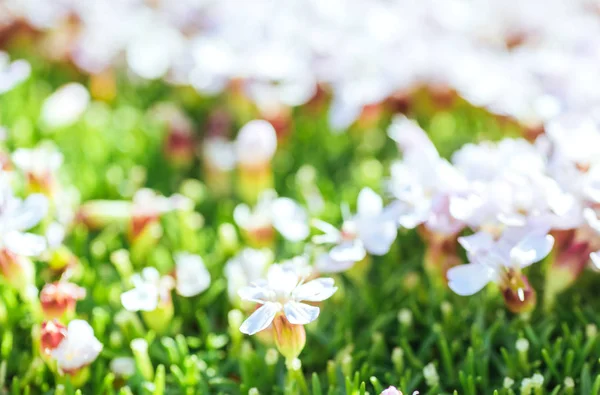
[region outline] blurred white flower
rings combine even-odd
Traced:
[[[88,107],[90,100],[90,96],[86,88],[82,85],[78,83],[68,83],[58,89],[50,96],[45,100],[42,106],[40,118],[42,123],[49,128],[59,128],[69,126],[76,122]]]
[[[46,216],[49,206],[48,200],[44,195],[38,194],[33,194],[22,200],[14,196],[11,188],[7,181],[0,174],[0,233],[1,237],[0,246],[17,255],[26,256],[36,256],[42,253],[46,248],[46,242],[45,237],[25,232],[35,226]]]
[[[397,235],[397,228],[394,217],[384,209],[382,198],[369,188],[363,188],[359,194],[357,202],[357,215],[351,216],[346,213],[344,221],[340,230],[322,220],[314,220],[312,224],[324,233],[313,237],[313,242],[320,244],[335,244],[328,253],[330,260],[320,256],[318,262],[319,270],[329,272],[341,271],[335,269],[337,265],[344,268],[348,267],[350,262],[357,262],[363,259],[367,252],[374,255],[383,255],[388,252]]]
[[[12,155],[13,162],[17,168],[32,177],[38,180],[42,180],[52,175],[62,166],[64,158],[62,154],[52,142],[40,143],[37,147],[30,149],[24,148],[20,148],[14,151]]]
[[[29,63],[24,60],[18,60],[11,62],[8,54],[0,50],[0,95],[11,90],[16,86],[28,78],[31,72],[31,67]]]
[[[272,254],[266,249],[260,250],[249,248],[244,248],[235,256],[227,261],[224,270],[225,277],[227,278],[229,299],[235,303],[239,300],[238,290],[261,278],[265,273],[268,266],[272,259]]]
[[[157,269],[151,267],[147,267],[142,270],[141,274],[134,274],[131,278],[131,282],[134,286],[134,288],[121,294],[121,303],[126,310],[134,312],[139,311],[155,311],[161,301],[170,301],[170,291],[175,287],[175,283],[172,277],[168,276],[161,276]]]
[[[274,128],[269,122],[262,120],[254,120],[245,124],[240,130],[235,142],[238,161],[242,166],[251,168],[262,165],[269,162],[275,153],[277,146],[277,136]]]
[[[109,366],[110,370],[114,374],[119,377],[127,378],[135,374],[136,370],[136,366],[135,359],[131,357],[117,357],[112,359]]]
[[[301,241],[307,238],[310,232],[308,220],[308,215],[305,209],[292,199],[283,197],[274,200],[271,207],[272,213],[271,211],[273,225],[278,232],[286,239],[293,242]]]
[[[79,369],[92,363],[98,356],[102,350],[103,346],[95,336],[92,328],[86,321],[77,319],[70,322],[67,328],[67,332],[65,337],[56,348],[50,352],[53,359],[55,359],[59,368],[66,373],[75,372]]]
[[[301,302],[320,302],[332,296],[338,288],[334,286],[334,280],[330,278],[320,278],[305,283],[295,270],[286,269],[280,265],[275,264],[269,267],[266,280],[257,280],[250,285],[239,290],[240,297],[244,300],[262,304],[241,326],[240,331],[246,334],[252,335],[267,328],[272,322],[276,315],[283,313],[291,325],[305,325],[315,320],[319,316],[320,308]]]
[[[186,297],[192,297],[206,290],[210,285],[211,279],[210,274],[206,268],[202,259],[200,256],[183,252],[175,255],[176,271],[176,290],[179,295]]]

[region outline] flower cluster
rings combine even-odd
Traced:
[[[553,261],[548,272],[546,294],[548,301],[571,284],[581,272],[590,259],[595,260],[600,246],[598,223],[600,152],[596,143],[600,137],[600,130],[592,120],[571,115],[548,123],[548,130],[537,137],[534,142],[507,138],[497,143],[468,144],[453,154],[451,162],[441,158],[423,130],[415,122],[400,116],[395,118],[388,133],[397,143],[404,157],[392,166],[388,188],[394,200],[388,208],[403,228],[419,227],[428,245],[428,265],[442,269],[451,289],[462,295],[474,294],[491,281],[498,283],[511,310],[524,311],[535,306],[535,293],[521,269],[545,258],[554,248]],[[466,250],[469,264],[457,266],[456,249],[451,247],[457,242]],[[466,228],[475,233],[465,236]]]

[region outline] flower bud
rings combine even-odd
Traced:
[[[131,217],[132,207],[132,203],[127,201],[93,200],[85,203],[81,206],[77,215],[78,221],[84,224],[91,229],[100,229],[110,224],[117,223],[126,223]]]
[[[67,334],[67,328],[55,319],[53,320],[44,322],[41,327],[40,336],[40,344],[41,350],[43,355],[49,355],[52,350],[56,349],[66,336]]]
[[[51,270],[58,273],[63,273],[66,269],[71,268],[76,266],[78,262],[77,258],[70,249],[65,246],[60,246],[55,248],[50,252],[48,260],[48,265]]]
[[[519,272],[511,270],[506,273],[506,274],[501,286],[503,296],[508,309],[514,313],[524,313],[532,311],[535,308],[537,299],[536,292],[531,286],[526,276]]]
[[[304,348],[306,341],[306,335],[304,326],[300,325],[293,325],[286,319],[284,315],[278,315],[273,321],[273,334],[276,346],[281,354],[288,360],[292,360],[298,357]]]
[[[23,256],[17,255],[6,249],[0,250],[0,272],[4,277],[7,283],[19,290],[24,290],[26,289],[35,283],[35,268],[31,260]]]
[[[71,316],[75,313],[76,301],[84,298],[86,294],[86,290],[72,283],[66,282],[55,282],[57,283],[46,284],[41,291],[40,296],[41,307],[46,319],[57,319],[66,315]]]
[[[254,120],[249,122],[240,130],[235,143],[237,156],[239,167],[238,192],[245,201],[250,202],[256,202],[261,191],[272,187],[273,183],[273,177],[270,162],[277,148],[277,139],[276,132],[272,125],[268,122],[263,120]]]

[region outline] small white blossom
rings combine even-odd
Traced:
[[[18,60],[11,62],[9,56],[6,52],[0,51],[0,94],[2,94],[9,91],[28,78],[31,72],[31,67],[29,63],[24,60]]]
[[[57,362],[59,368],[65,372],[72,372],[88,365],[94,361],[102,350],[103,346],[94,335],[92,327],[84,320],[77,319],[70,322],[67,328],[67,333],[65,337],[55,349],[51,351],[51,355]]]
[[[250,285],[239,290],[239,294],[242,299],[262,304],[240,327],[241,332],[252,335],[267,328],[271,323],[277,314],[283,313],[290,323],[296,325],[302,325],[310,323],[318,317],[320,308],[302,302],[320,302],[332,296],[338,288],[334,286],[334,280],[330,278],[321,278],[306,282],[293,270],[286,269],[280,265],[275,264],[269,267],[266,280],[257,280]]]
[[[154,311],[158,306],[160,301],[166,301],[170,300],[170,291],[175,286],[173,278],[169,276],[160,277],[159,271],[152,267],[147,267],[142,270],[141,274],[136,274],[132,276],[131,281],[135,288],[121,294],[121,301],[124,308],[129,311]]]
[[[251,167],[260,166],[269,162],[275,153],[277,146],[277,136],[274,128],[269,122],[262,120],[253,120],[244,125],[239,132],[235,142],[238,161],[243,166]]]
[[[39,223],[46,215],[49,205],[47,198],[43,195],[39,194],[33,194],[22,200],[14,196],[11,188],[6,179],[0,173],[0,233],[1,237],[0,246],[17,255],[30,256],[36,256],[42,253],[46,248],[46,241],[44,237],[30,233],[25,232]]]
[[[367,252],[374,255],[383,255],[388,252],[397,235],[397,227],[393,218],[384,209],[381,197],[369,188],[363,188],[358,197],[357,214],[351,217],[347,214],[340,230],[321,220],[313,220],[314,225],[325,234],[313,236],[313,242],[320,244],[331,244],[335,245],[329,250],[328,257],[319,257],[317,265],[320,271],[329,272],[341,271],[340,267],[346,268],[366,257]]]
[[[239,301],[238,290],[263,277],[269,264],[273,258],[268,250],[258,250],[250,248],[245,248],[227,262],[224,269],[224,273],[228,284],[228,294],[231,301],[235,303]]]
[[[25,173],[30,174],[38,178],[53,174],[59,169],[63,162],[63,156],[52,143],[43,143],[32,149],[20,148],[15,150],[12,156],[13,161],[16,167]]]
[[[176,267],[176,290],[179,295],[186,297],[192,297],[204,291],[209,287],[211,280],[210,274],[206,268],[201,257],[197,255],[186,253],[179,253],[174,256]]]
[[[111,360],[109,367],[112,373],[120,377],[127,378],[135,374],[136,368],[136,364],[134,359],[130,357],[118,357]]]
[[[283,197],[275,199],[273,203],[271,209],[272,220],[274,228],[286,239],[293,242],[301,241],[307,238],[310,232],[309,226],[308,215],[305,209],[292,199]]]

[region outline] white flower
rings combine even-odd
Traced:
[[[12,155],[12,160],[17,168],[26,173],[33,175],[37,178],[41,178],[54,173],[59,169],[63,162],[63,154],[51,143],[43,143],[32,149],[18,148]]]
[[[120,377],[127,378],[135,374],[136,368],[136,364],[134,358],[128,357],[117,357],[112,359],[109,366],[111,372]]]
[[[464,225],[450,214],[450,196],[458,192],[466,190],[468,186],[466,178],[451,163],[440,157],[437,151],[423,130],[415,123],[404,118],[395,118],[394,122],[390,127],[388,134],[398,142],[399,147],[403,150],[403,160],[393,164],[391,170],[391,178],[388,189],[397,200],[390,204],[388,211],[396,217],[398,222],[402,227],[412,229],[423,223],[429,229],[438,233],[449,234],[458,232]]]
[[[7,92],[11,90],[29,77],[31,70],[30,64],[24,60],[18,60],[11,62],[7,53],[0,51],[0,94]]]
[[[269,250],[258,250],[250,248],[245,248],[232,258],[227,261],[224,269],[224,273],[228,283],[228,293],[229,297],[232,302],[237,302],[239,298],[238,294],[238,290],[261,278],[264,274],[272,258]]]
[[[170,300],[170,291],[175,285],[172,277],[168,276],[161,277],[157,269],[151,267],[147,267],[142,270],[141,274],[136,274],[132,276],[131,281],[135,288],[121,294],[121,302],[124,308],[129,311],[154,311],[158,306],[160,301],[166,301]]]
[[[42,106],[40,118],[43,124],[51,128],[57,128],[69,126],[76,122],[87,108],[90,100],[90,96],[86,88],[82,85],[78,83],[70,83],[61,87],[45,100]]]
[[[49,204],[47,199],[44,195],[38,194],[33,194],[22,200],[14,196],[10,187],[5,179],[0,176],[0,246],[18,255],[29,256],[36,256],[42,253],[46,248],[46,242],[44,237],[30,233],[24,232],[36,225],[47,215]]]
[[[250,208],[247,204],[242,203],[236,206],[233,214],[234,220],[239,227],[249,232],[262,230],[273,227],[286,239],[293,242],[301,241],[307,238],[310,231],[308,221],[308,215],[305,209],[292,199],[284,197],[277,198],[277,193],[273,190],[269,189],[262,192],[257,203],[254,208]]]
[[[51,351],[51,355],[57,362],[59,368],[65,372],[73,372],[92,363],[97,357],[102,350],[103,346],[94,335],[92,327],[84,320],[75,319],[68,324],[66,336],[55,349]]]
[[[541,260],[549,254],[554,244],[554,238],[547,234],[548,229],[544,227],[529,226],[520,228],[506,228],[501,237],[496,242],[489,233],[479,232],[473,235],[459,238],[459,243],[466,249],[469,259],[469,264],[456,266],[449,269],[447,274],[449,287],[459,295],[471,295],[479,291],[492,281],[501,284],[507,271],[512,270],[519,272],[521,269]]]
[[[271,207],[272,213],[271,211],[273,225],[278,232],[286,239],[293,242],[301,241],[307,238],[310,232],[308,221],[308,215],[305,209],[292,199],[283,197],[275,199]]]
[[[329,258],[345,267],[351,262],[357,262],[363,259],[367,252],[374,255],[383,255],[388,252],[397,235],[397,227],[392,216],[383,209],[382,198],[369,188],[363,188],[359,194],[357,204],[357,214],[345,219],[340,230],[323,221],[317,220],[313,221],[314,226],[325,233],[313,237],[313,242],[320,244],[335,244],[329,252]],[[321,268],[331,272],[337,270],[327,270],[331,265],[335,266],[333,262],[328,261],[321,257],[318,262]]]
[[[245,166],[252,167],[261,165],[270,161],[275,153],[277,146],[277,136],[274,128],[269,122],[262,120],[253,120],[244,125],[239,132],[235,142],[238,162]]]
[[[178,294],[185,297],[192,297],[204,291],[209,287],[211,280],[210,274],[206,268],[201,257],[200,256],[188,253],[179,253],[174,256],[176,267],[176,289]]]
[[[301,302],[320,302],[332,296],[338,288],[334,286],[334,280],[330,278],[321,278],[304,283],[304,279],[298,275],[296,271],[283,268],[280,264],[271,266],[268,271],[266,280],[259,280],[239,290],[240,297],[244,300],[255,302],[262,305],[239,327],[241,332],[252,335],[267,328],[278,313],[283,313],[290,323],[296,325],[304,325],[313,321],[319,316],[320,308]]]

